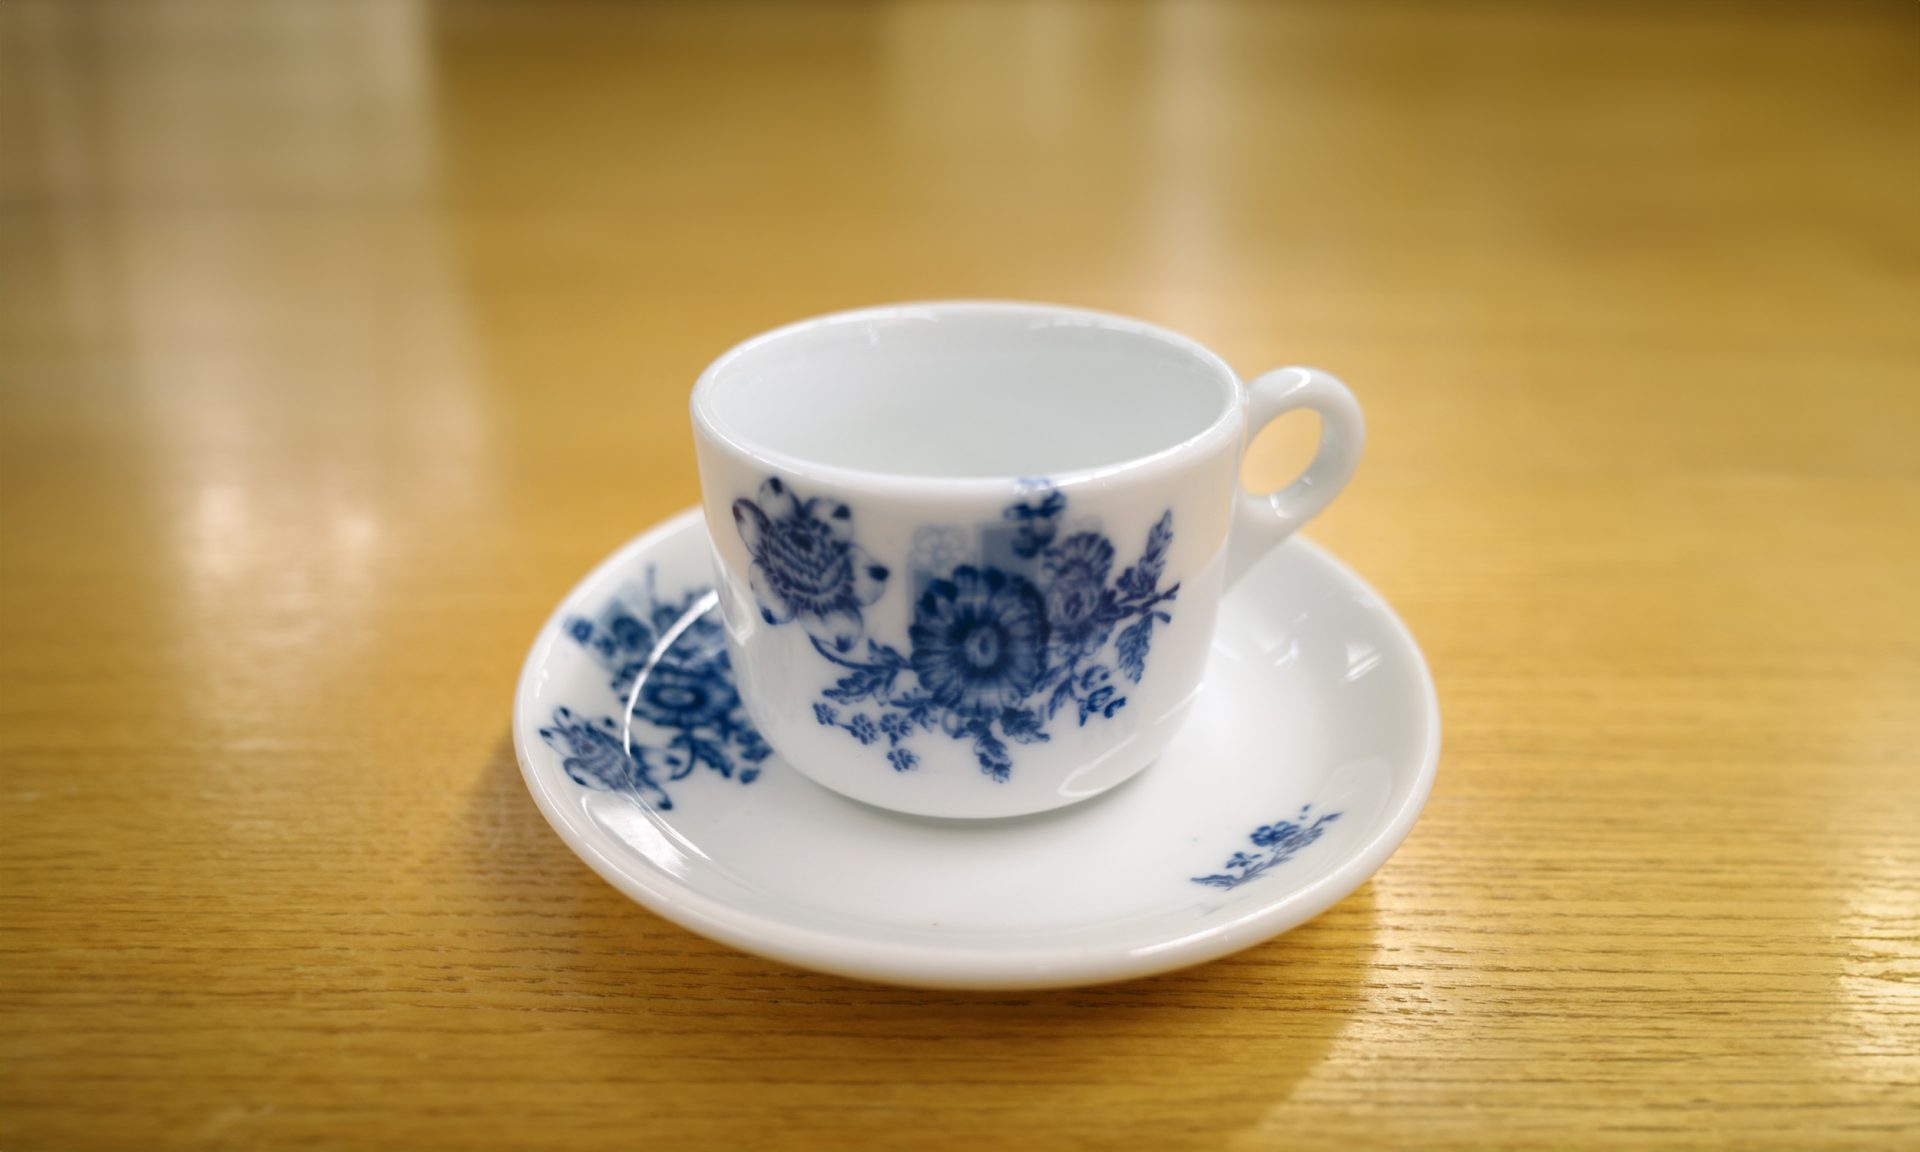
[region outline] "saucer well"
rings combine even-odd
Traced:
[[[514,744],[529,790],[555,830],[602,877],[659,915],[728,945],[800,966],[886,983],[945,988],[1042,988],[1122,980],[1199,963],[1251,945],[1307,921],[1358,887],[1384,863],[1413,826],[1433,782],[1440,744],[1437,699],[1416,643],[1383,601],[1328,554],[1296,537],[1256,563],[1223,599],[1204,686],[1191,718],[1162,757],[1138,777],[1090,801],[1031,817],[945,822],[869,808],[816,785],[783,763],[754,730],[735,691],[717,613],[712,610],[710,544],[698,509],[676,516],[621,548],[568,595],[535,639],[518,684],[513,715]]]

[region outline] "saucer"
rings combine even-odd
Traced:
[[[1094,799],[1040,815],[989,821],[948,821],[902,815],[856,803],[813,783],[782,762],[753,729],[736,691],[711,593],[710,543],[698,508],[676,516],[618,550],[568,595],[534,641],[515,693],[513,739],[528,788],[557,833],[599,875],[659,915],[720,942],[795,965],[886,983],[945,988],[1041,988],[1122,980],[1195,964],[1251,945],[1307,921],[1357,888],[1386,861],[1416,821],[1434,779],[1440,740],[1435,690],[1418,646],[1384,602],[1331,556],[1297,537],[1261,559],[1224,596],[1203,688],[1190,719],[1161,758],[1137,777]]]

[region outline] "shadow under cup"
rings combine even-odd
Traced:
[[[1032,305],[942,304],[875,309],[804,322],[751,340],[714,362],[695,387],[692,406],[703,499],[732,659],[750,716],[779,754],[811,779],[866,803],[932,817],[996,817],[1044,811],[1098,794],[1146,767],[1173,736],[1199,687],[1217,607],[1246,407],[1240,382],[1218,357],[1188,339],[1142,323],[1091,312]]]

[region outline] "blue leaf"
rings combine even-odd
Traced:
[[[1048,702],[1046,712],[1047,718],[1051,719],[1068,700],[1073,699],[1073,677],[1067,677],[1055,688]]]
[[[1045,742],[1051,738],[1042,730],[1042,719],[1036,711],[1019,709],[1008,709],[1001,715],[1001,727],[1009,738],[1019,743],[1026,744]]]
[[[834,687],[823,692],[823,696],[844,704],[852,704],[874,697],[882,697],[891,686],[894,676],[893,670],[874,667],[867,667],[856,671],[838,681]]]
[[[1080,701],[1079,712],[1079,724],[1084,727],[1088,719],[1095,713],[1111,716],[1110,706],[1114,696],[1114,688],[1103,685]]]
[[[1136,565],[1126,570],[1116,582],[1120,592],[1127,597],[1138,599],[1153,597],[1165,569],[1166,554],[1173,539],[1172,514],[1169,508],[1150,530],[1145,550]]]
[[[1144,674],[1146,658],[1150,647],[1150,636],[1155,616],[1148,614],[1120,632],[1116,645],[1121,670],[1131,681],[1138,683]]]
[[[1142,563],[1143,567],[1150,566],[1156,579],[1164,564],[1166,553],[1173,539],[1172,520],[1172,511],[1168,508],[1150,531],[1145,553]]]
[[[1003,743],[992,735],[990,728],[986,723],[977,723],[970,729],[975,737],[975,752],[983,772],[998,782],[1005,783],[1010,777],[1012,762]]]
[[[710,741],[695,737],[689,737],[691,758],[696,762],[703,760],[722,775],[730,778],[733,773],[733,764],[723,747]]]

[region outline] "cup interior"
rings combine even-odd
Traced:
[[[870,473],[948,478],[1049,476],[1116,465],[1157,454],[1203,435],[1230,417],[1239,402],[1235,376],[1217,357],[1192,341],[1142,323],[1097,313],[1030,305],[951,304],[878,309],[809,321],[750,341],[713,364],[695,390],[694,413],[713,433],[752,454]]]

